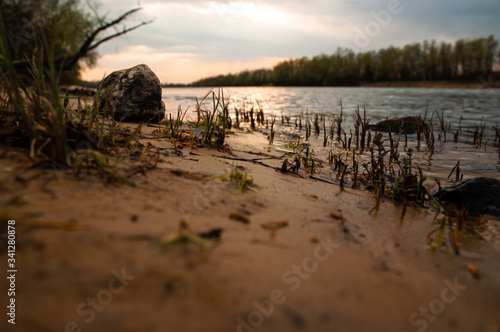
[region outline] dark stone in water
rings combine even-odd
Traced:
[[[374,130],[381,132],[387,132],[389,127],[391,132],[398,132],[402,130],[408,134],[412,134],[417,133],[419,119],[415,116],[408,116],[400,118],[392,118],[380,121],[373,125],[368,126],[369,129]]]
[[[442,196],[443,201],[457,205],[459,207],[464,207],[468,206],[469,211],[469,215],[473,216],[484,215],[492,215],[500,218],[500,180],[484,177],[477,177],[451,187],[443,189]]]
[[[163,119],[165,115],[165,105],[162,100],[162,91],[159,79],[149,67],[145,64],[141,64],[130,68],[113,72],[101,81],[98,88],[99,94],[99,111],[104,112],[105,108],[108,114],[114,114],[114,118],[119,121],[134,122],[147,122],[145,121],[157,122]]]

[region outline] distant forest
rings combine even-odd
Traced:
[[[262,69],[250,71],[244,71],[237,74],[221,75],[200,80],[191,84],[191,86],[261,86],[265,85],[286,86],[355,86],[368,83],[403,81],[477,81],[482,77],[485,82],[494,72],[495,65],[499,63],[500,57],[498,50],[498,42],[492,34],[488,38],[468,39],[460,39],[453,44],[444,42],[438,43],[434,40],[410,44],[401,48],[392,46],[376,51],[356,53],[352,50],[339,48],[335,54],[329,55],[324,54],[310,58],[292,59],[278,63],[273,69]]]

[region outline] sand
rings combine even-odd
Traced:
[[[78,178],[64,171],[28,167],[24,155],[9,149],[0,160],[0,203],[3,318],[0,323],[1,331],[480,331],[500,331],[500,243],[495,236],[485,239],[476,234],[466,233],[459,240],[461,255],[455,255],[446,244],[432,251],[425,236],[439,225],[433,210],[409,207],[403,224],[398,223],[402,207],[389,200],[382,201],[378,215],[369,214],[375,203],[374,193],[346,188],[344,192],[336,185],[280,172],[261,164],[233,159],[267,158],[254,153],[278,156],[283,154],[275,146],[269,147],[263,134],[240,133],[227,137],[233,152],[184,147],[181,155],[163,156],[156,169],[134,176],[133,185],[104,185],[96,176],[83,174]],[[16,326],[7,322],[7,258],[6,232],[8,219],[16,219]],[[193,234],[221,229],[220,239],[205,247],[191,242],[160,246],[162,239],[177,232],[181,222],[185,222]],[[234,183],[218,178],[230,174],[234,164],[252,176],[255,190],[238,194]],[[142,140],[159,147],[172,147],[166,139],[154,139],[146,133]],[[270,158],[259,161],[273,167],[279,167],[282,161]]]

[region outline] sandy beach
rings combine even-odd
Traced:
[[[15,220],[16,238],[15,325],[8,324],[7,303],[3,301],[4,314],[0,326],[3,331],[412,331],[500,331],[500,237],[485,238],[473,233],[464,233],[459,239],[460,255],[455,255],[445,243],[437,249],[430,249],[426,235],[440,225],[433,210],[409,206],[402,226],[399,220],[402,207],[391,200],[382,200],[378,215],[369,214],[376,202],[372,192],[345,188],[309,178],[276,171],[284,160],[275,158],[283,154],[261,134],[240,132],[226,136],[231,151],[184,146],[176,155],[169,140],[151,136],[152,128],[146,128],[140,141],[162,151],[156,169],[136,174],[131,185],[106,185],[96,176],[83,173],[77,177],[66,171],[30,167],[24,155],[14,150],[3,151],[0,160],[0,197],[2,288],[5,293],[11,282],[6,278],[7,248],[3,240],[7,235],[7,220]],[[254,190],[238,193],[235,184],[222,178],[235,166],[252,177]],[[189,228],[180,231],[204,242],[190,241],[161,246],[162,240],[175,238],[182,223]],[[498,226],[498,220],[488,220],[491,235]]]
[[[0,332],[346,332],[354,331],[389,332],[500,332],[500,96],[499,1],[454,2],[410,1],[137,1],[0,1],[0,318]]]

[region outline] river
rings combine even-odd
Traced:
[[[431,179],[435,177],[445,180],[455,164],[460,161],[464,179],[476,176],[488,176],[500,178],[500,160],[498,143],[495,139],[495,130],[500,124],[500,89],[420,88],[392,88],[304,87],[232,87],[224,89],[224,95],[230,102],[230,110],[254,107],[260,105],[267,117],[276,116],[281,124],[281,115],[287,115],[293,118],[302,114],[324,114],[332,117],[340,113],[340,103],[342,103],[346,130],[352,127],[355,111],[358,106],[365,109],[371,124],[388,117],[411,115],[424,115],[427,109],[427,118],[433,117],[434,125],[438,126],[438,115],[444,115],[444,121],[450,125],[446,143],[439,141],[433,155],[424,149],[415,155],[417,162]],[[207,94],[210,88],[164,88],[163,97],[168,113],[175,113],[180,105],[183,110],[189,107],[188,114],[193,115],[196,108],[196,97],[200,102]],[[483,145],[479,147],[472,144],[475,127],[484,129]],[[326,155],[326,149],[322,147],[320,141],[313,138],[310,142],[319,154]],[[453,133],[461,127],[461,137],[458,143],[453,142]],[[410,140],[416,141],[414,135],[409,135]],[[286,140],[288,136],[282,136],[282,140]],[[211,104],[205,100],[206,107]]]

